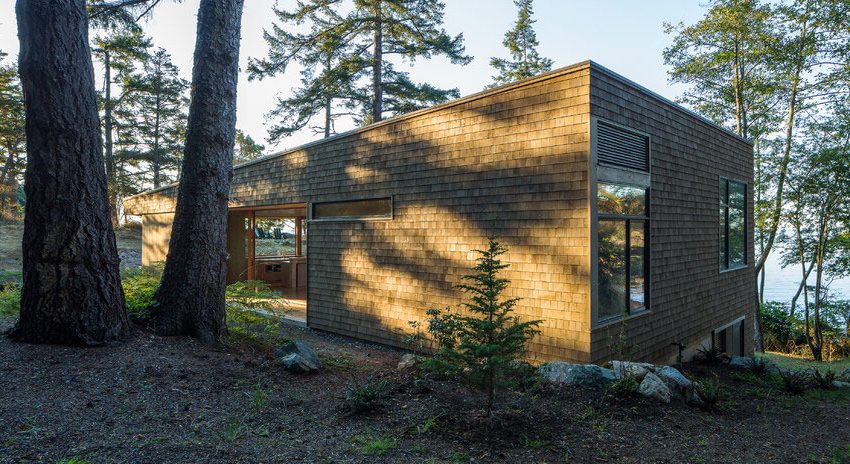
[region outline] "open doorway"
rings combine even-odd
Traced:
[[[288,310],[287,316],[306,322],[308,277],[307,266],[307,238],[306,203],[249,208],[237,208],[230,210],[228,218],[228,283],[249,280],[263,281],[273,290],[282,295],[282,306]]]

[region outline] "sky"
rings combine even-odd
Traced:
[[[694,22],[702,16],[706,7],[698,0],[537,0],[534,5],[537,32],[541,54],[554,60],[556,68],[591,59],[668,98],[675,99],[684,88],[667,83],[667,68],[663,65],[662,52],[672,39],[663,32],[663,22]],[[508,56],[502,44],[504,33],[511,28],[516,17],[516,10],[512,0],[445,0],[445,29],[452,34],[463,33],[468,54],[474,56],[473,62],[463,68],[439,57],[397,67],[409,71],[416,82],[429,82],[442,88],[459,88],[461,95],[475,94],[491,82],[492,70],[488,63],[492,56]],[[295,68],[285,75],[258,81],[249,81],[244,73],[249,57],[264,57],[267,51],[262,32],[272,24],[274,0],[245,0],[240,57],[242,73],[239,77],[237,127],[265,145],[268,153],[304,144],[319,137],[307,129],[273,146],[266,143],[267,127],[264,115],[273,108],[276,94],[286,95],[298,82],[299,74]],[[199,0],[184,0],[180,2],[164,2],[156,7],[151,18],[143,22],[143,27],[156,46],[168,50],[184,78],[190,80]],[[0,0],[0,49],[14,58],[19,48],[13,0]],[[291,8],[296,0],[277,0],[285,8]],[[350,129],[352,125],[338,124],[337,131]]]

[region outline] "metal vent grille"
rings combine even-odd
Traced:
[[[598,162],[606,164],[624,167],[649,172],[649,137],[599,121],[597,125],[597,154]]]

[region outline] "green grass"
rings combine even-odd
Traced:
[[[4,289],[0,290],[0,316],[13,317],[17,316],[20,310],[21,287],[15,283],[10,284],[6,284]]]
[[[380,456],[393,449],[394,449],[398,446],[398,442],[390,436],[382,436],[378,437],[372,436],[366,436],[364,437],[355,437],[350,441],[355,445],[356,445],[360,453],[369,456]]]
[[[801,357],[788,354],[773,352],[765,352],[762,356],[781,369],[806,370],[806,369],[815,368],[824,373],[829,368],[839,374],[850,367],[850,358],[840,360],[831,362],[816,362],[812,360]]]

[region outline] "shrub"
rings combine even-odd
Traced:
[[[390,384],[385,380],[381,379],[379,380],[370,380],[363,384],[356,382],[347,389],[345,397],[346,408],[351,412],[355,414],[363,414],[375,411],[381,407],[381,402],[385,396]]]
[[[797,324],[794,318],[789,315],[789,307],[784,303],[773,301],[763,303],[760,308],[761,316],[761,326],[766,345],[771,345],[767,348],[779,351],[783,349],[788,343],[796,338],[795,328]]]
[[[703,407],[710,410],[717,408],[724,395],[723,385],[715,374],[714,376],[694,383],[694,387],[697,394],[703,403]]]
[[[10,282],[4,285],[0,290],[0,316],[6,316],[13,317],[18,315],[20,311],[21,287],[18,283]]]
[[[608,385],[608,393],[614,396],[622,397],[631,395],[638,391],[640,384],[633,373],[626,369],[622,374],[620,379],[613,382]]]
[[[720,363],[723,355],[721,351],[717,348],[713,346],[709,348],[702,346],[698,351],[695,357],[695,360],[701,363],[708,365],[715,365]]]
[[[226,292],[226,315],[230,341],[250,346],[268,355],[272,355],[279,344],[286,341],[278,336],[280,329],[280,321],[272,315],[264,313],[275,308],[274,301],[281,296],[278,292],[271,291],[267,283],[260,281],[246,281],[234,283],[228,286]]]
[[[470,295],[470,301],[463,304],[469,315],[446,312],[435,309],[428,310],[428,330],[439,346],[439,350],[428,365],[444,371],[463,375],[469,383],[485,390],[487,394],[486,415],[491,417],[496,387],[504,385],[507,373],[516,359],[524,354],[527,341],[540,331],[536,327],[542,322],[537,320],[523,322],[511,313],[519,299],[503,299],[502,295],[510,283],[509,279],[499,278],[498,273],[510,265],[501,263],[499,257],[508,251],[493,238],[489,238],[487,250],[476,250],[480,255],[471,273],[462,277],[467,283],[455,287]]]
[[[129,316],[134,319],[140,321],[146,320],[150,318],[150,308],[154,301],[154,297],[162,275],[163,269],[163,264],[151,266],[144,266],[137,268],[126,268],[122,270],[122,285],[124,292],[126,305]]]
[[[834,387],[833,383],[836,379],[836,374],[831,368],[827,368],[823,373],[819,370],[815,368],[812,368],[812,378],[815,382],[818,387],[822,389],[827,390],[831,389]]]
[[[750,368],[752,373],[758,376],[764,375],[767,371],[768,365],[767,361],[763,358],[758,356],[753,356],[750,360]]]
[[[810,385],[810,374],[804,370],[792,370],[794,369],[783,370],[779,369],[779,373],[783,388],[787,392],[794,394],[802,394]]]

